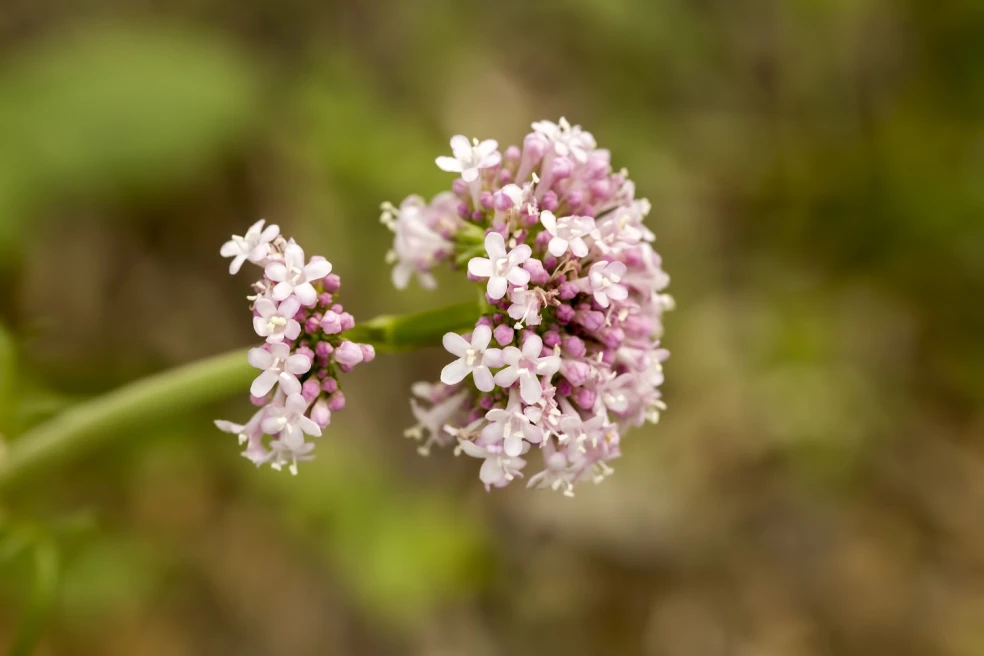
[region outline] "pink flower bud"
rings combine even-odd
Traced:
[[[325,333],[330,335],[339,333],[342,329],[339,315],[335,312],[331,310],[327,310],[323,315],[321,323],[321,328]]]
[[[360,349],[362,350],[363,356],[362,363],[368,363],[374,360],[376,354],[373,346],[368,344],[359,344]]]
[[[357,344],[349,341],[345,340],[335,349],[334,356],[335,361],[342,365],[352,367],[363,361],[364,354]]]
[[[576,315],[575,309],[568,305],[559,305],[556,310],[556,314],[557,320],[561,323],[566,324],[572,321]]]
[[[338,385],[335,379],[330,377],[326,377],[322,382],[321,386],[323,391],[330,394],[338,390]]]
[[[546,284],[549,280],[550,276],[545,269],[541,261],[531,258],[522,264],[523,268],[529,273],[531,277],[530,279],[532,284],[542,286]]]
[[[568,382],[573,386],[579,387],[585,383],[590,378],[591,370],[589,363],[579,360],[564,359],[561,364],[561,373]]]
[[[495,328],[493,335],[497,343],[501,346],[506,346],[512,343],[515,335],[514,329],[510,326],[504,323],[502,323]]]
[[[559,334],[556,330],[551,330],[542,335],[543,345],[548,352],[561,342],[561,338]]]
[[[304,399],[309,403],[319,396],[320,392],[320,386],[317,380],[310,378],[303,383],[301,393]]]
[[[571,356],[577,358],[585,357],[586,347],[583,341],[577,336],[573,335],[566,337],[563,341],[563,349]]]
[[[564,282],[559,288],[559,298],[565,301],[573,299],[577,295],[578,291],[577,285],[571,282]]]
[[[563,397],[566,397],[571,395],[573,391],[573,388],[570,382],[565,379],[561,379],[556,386],[556,394]]]
[[[480,204],[483,208],[487,209],[491,209],[493,206],[493,196],[491,192],[487,191],[483,191],[480,196]]]
[[[340,289],[341,285],[339,276],[335,274],[330,274],[322,280],[325,291],[332,294],[336,293]]]
[[[333,412],[337,412],[345,407],[345,399],[344,394],[340,391],[336,391],[329,396],[327,401],[329,409]]]
[[[596,391],[588,388],[580,388],[575,397],[575,401],[579,407],[586,410],[590,409],[594,406],[597,396]]]
[[[310,416],[311,420],[315,422],[320,428],[324,429],[330,424],[331,418],[331,413],[327,401],[324,399],[319,399],[314,405],[311,411]]]
[[[340,314],[340,324],[343,331],[351,330],[355,325],[355,321],[353,316],[350,313],[344,312]]]
[[[543,208],[552,212],[559,206],[559,201],[556,193],[552,190],[545,193],[541,202]]]

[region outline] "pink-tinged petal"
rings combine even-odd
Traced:
[[[492,329],[488,326],[483,324],[478,326],[473,330],[471,342],[471,347],[476,350],[483,351],[488,347],[492,337]]]
[[[490,370],[486,367],[482,366],[472,370],[473,378],[477,389],[483,392],[491,392],[494,388],[494,380]]]
[[[503,236],[497,232],[491,232],[486,237],[484,242],[485,248],[491,260],[496,260],[506,257],[507,253]]]
[[[502,349],[496,348],[490,348],[484,352],[482,360],[482,365],[489,368],[498,368],[503,366],[503,356]]]
[[[302,389],[301,383],[296,376],[285,371],[280,373],[278,380],[280,386],[280,390],[284,393],[290,395],[299,395]]]
[[[450,140],[450,144],[452,151],[456,158],[462,159],[471,155],[472,151],[472,145],[470,140],[463,135],[455,135]]]
[[[468,264],[468,272],[475,277],[484,278],[488,278],[492,276],[493,272],[493,266],[491,261],[487,258],[475,257],[470,260]]]
[[[283,317],[288,318],[293,317],[297,313],[301,306],[300,302],[297,298],[292,296],[283,301],[279,306],[278,313]]]
[[[279,441],[290,450],[293,451],[302,447],[304,443],[303,433],[299,428],[288,423],[284,428],[279,437]],[[294,471],[292,467],[291,471]]]
[[[287,357],[285,370],[292,374],[299,375],[305,373],[310,370],[312,362],[308,356],[301,354],[295,354]]]
[[[281,301],[285,299],[289,296],[294,293],[294,286],[288,282],[278,282],[274,288],[270,295],[273,296],[273,300],[277,301]]]
[[[556,235],[557,231],[556,217],[550,210],[543,210],[540,214],[539,218],[541,223],[550,235]]]
[[[232,257],[241,254],[241,249],[239,243],[231,240],[224,243],[220,249],[220,255],[223,257]]]
[[[543,439],[543,431],[539,427],[529,424],[523,427],[524,435],[527,441],[533,444],[539,444]]]
[[[332,269],[332,264],[326,260],[318,260],[310,262],[307,266],[304,267],[304,273],[306,280],[311,281],[317,280],[323,278],[331,273]]]
[[[449,332],[444,335],[442,342],[445,349],[450,353],[459,357],[464,357],[471,344],[461,336],[455,333]]]
[[[542,387],[538,378],[534,375],[525,375],[520,377],[520,395],[524,402],[528,404],[533,404],[538,402],[542,396]]]
[[[295,243],[291,243],[286,246],[284,253],[284,257],[285,263],[288,267],[300,270],[304,268],[305,264],[305,255],[302,247]]]
[[[484,169],[498,166],[501,162],[501,153],[495,152],[481,158],[478,163],[478,168]]]
[[[459,448],[467,455],[477,458],[484,458],[488,455],[486,449],[477,445],[470,441],[463,440],[458,443]]]
[[[287,269],[284,263],[280,262],[271,262],[265,268],[266,277],[275,282],[280,282],[285,280],[287,276]]]
[[[394,268],[392,272],[392,282],[397,289],[405,289],[407,286],[413,270],[411,265],[407,263],[399,263]]]
[[[285,328],[283,335],[285,337],[292,340],[297,339],[300,333],[301,329],[299,322],[293,319],[289,319]]]
[[[508,271],[506,279],[513,284],[521,287],[526,285],[530,280],[531,276],[529,272],[522,268],[514,267]]]
[[[469,372],[469,368],[463,359],[457,359],[443,368],[441,374],[441,380],[444,384],[451,385],[459,383],[466,377]]]
[[[609,278],[613,275],[620,277],[624,276],[627,272],[627,268],[625,264],[618,261],[608,263],[610,264],[607,266],[606,273]]]
[[[542,339],[539,335],[533,334],[527,338],[522,347],[522,355],[529,359],[535,359],[539,358],[543,345]]]
[[[580,258],[586,257],[589,251],[587,245],[581,237],[577,237],[571,240],[570,245],[572,253],[577,257]]]
[[[215,420],[214,423],[218,429],[224,432],[234,434],[238,434],[244,432],[245,426],[224,420]]]
[[[278,224],[272,224],[266,227],[262,232],[260,238],[261,242],[269,242],[275,239],[279,234],[280,230]]]
[[[269,255],[269,247],[265,244],[259,244],[249,252],[247,259],[255,263],[259,263]]]
[[[481,142],[475,149],[481,158],[487,157],[495,152],[498,147],[498,142],[492,139],[488,139]]]
[[[503,444],[505,454],[508,456],[513,457],[519,456],[522,452],[523,445],[523,441],[522,437],[509,435],[511,436],[506,437]]]
[[[271,416],[273,417],[268,417],[263,420],[261,426],[265,434],[274,435],[282,431],[286,425],[286,419],[282,416]]]
[[[628,296],[628,291],[622,284],[613,284],[606,289],[607,296],[613,300],[618,301],[625,300]]]
[[[606,293],[601,291],[594,291],[594,300],[600,307],[605,308],[609,307],[610,303],[609,299]]]
[[[494,381],[496,385],[503,388],[507,388],[514,384],[516,380],[519,376],[519,372],[518,368],[514,366],[510,366],[497,372],[494,376]]]
[[[508,482],[505,478],[501,467],[497,458],[487,458],[480,469],[479,479],[488,486],[500,487],[504,485]]]
[[[561,364],[561,358],[558,356],[548,356],[539,360],[535,367],[536,374],[544,376],[548,379],[559,371]]]
[[[322,430],[315,422],[306,416],[301,416],[298,421],[298,426],[303,433],[317,437],[322,435]]]
[[[273,357],[279,360],[285,360],[289,357],[290,353],[290,347],[284,344],[276,344],[278,345],[270,346],[269,350]]]
[[[231,275],[237,274],[246,260],[247,259],[246,255],[238,255],[230,262],[229,271]]]
[[[248,353],[248,361],[253,367],[264,370],[269,368],[273,364],[275,357],[268,351],[261,348],[252,348]]]
[[[262,317],[254,316],[253,319],[253,324],[254,330],[258,336],[263,337],[270,335],[268,321]]]
[[[273,302],[266,298],[260,298],[255,303],[254,308],[262,318],[267,319],[277,312],[277,307]]]
[[[516,365],[522,357],[522,353],[519,348],[512,346],[508,346],[502,350],[502,361],[508,365]]]
[[[260,219],[250,226],[247,231],[246,235],[260,234],[262,230],[265,223],[265,219]]]
[[[476,181],[479,177],[479,169],[475,167],[471,167],[461,171],[461,178],[466,182],[470,183]]]
[[[555,257],[561,257],[567,250],[568,246],[568,242],[562,238],[558,237],[553,237],[548,245],[548,252]]]
[[[439,168],[444,171],[454,173],[460,173],[462,169],[461,163],[455,158],[444,156],[436,158],[435,162],[438,167]]]
[[[285,404],[285,406],[288,412],[297,414],[302,413],[307,409],[307,403],[301,394],[297,393],[288,394]]]
[[[251,385],[250,390],[251,395],[257,397],[264,397],[272,390],[277,381],[278,377],[275,372],[268,370],[263,372],[255,379]]]
[[[317,300],[317,293],[313,286],[309,283],[305,282],[293,288],[293,293],[301,303],[302,305],[310,307],[316,304]],[[278,286],[285,283],[280,283]]]
[[[531,247],[526,244],[521,244],[517,246],[510,252],[508,260],[512,266],[517,266],[523,263],[530,258],[532,251]]]
[[[495,300],[499,300],[505,296],[508,286],[507,279],[500,277],[490,277],[487,287],[487,292],[490,297]]]

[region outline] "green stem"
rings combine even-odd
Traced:
[[[90,449],[115,436],[129,432],[133,434],[153,422],[245,391],[256,372],[248,363],[242,348],[231,352],[182,366],[133,382],[106,394],[75,406],[19,436],[0,457],[0,489],[6,488],[30,474]],[[483,305],[472,302],[424,312],[399,316],[382,316],[360,324],[342,336],[353,341],[371,344],[381,352],[395,352],[439,344],[444,333],[470,329],[484,310]]]

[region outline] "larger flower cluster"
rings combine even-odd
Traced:
[[[418,423],[406,433],[423,441],[419,450],[426,454],[433,445],[457,445],[455,450],[483,460],[479,475],[487,488],[504,486],[522,474],[531,450],[540,450],[544,468],[529,478],[529,486],[553,488],[571,496],[575,484],[584,480],[600,481],[612,471],[607,463],[620,455],[621,433],[628,427],[656,421],[665,407],[661,399],[662,363],[669,353],[659,345],[663,312],[672,306],[672,299],[663,292],[669,281],[651,244],[655,237],[642,222],[651,209],[647,200],[635,198],[635,187],[625,171],[613,172],[609,151],[597,148],[593,135],[563,120],[535,122],[522,147],[510,146],[501,155],[496,141],[469,140],[459,135],[451,139],[452,155],[435,160],[440,169],[460,174],[451,189],[428,203],[411,196],[398,207],[384,205],[383,222],[394,231],[394,282],[401,288],[415,272],[425,287],[434,286],[431,270],[442,262],[466,265],[469,278],[484,287],[488,309],[468,335],[446,334],[443,345],[456,359],[443,369],[440,384],[417,383],[411,405]]]
[[[254,331],[266,342],[248,352],[249,363],[260,371],[250,387],[251,401],[260,408],[244,426],[220,419],[215,422],[220,430],[238,435],[240,443],[247,446],[242,455],[258,466],[266,463],[278,470],[287,464],[292,474],[297,474],[297,462],[313,459],[314,444],[307,437],[318,437],[331,420],[331,413],[343,409],[346,401],[338,383],[338,373],[349,371],[359,363],[371,361],[375,355],[373,346],[354,343],[344,338],[343,332],[355,326],[354,318],[336,301],[341,282],[325,258],[317,256],[307,259],[302,248],[292,240],[282,238],[276,225],[266,226],[262,220],[249,228],[244,236],[234,236],[221,247],[221,256],[232,257],[230,273],[235,274],[247,260],[263,269],[263,277],[253,285],[254,295],[248,297],[252,304]]]

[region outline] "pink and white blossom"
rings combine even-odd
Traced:
[[[587,256],[589,250],[584,238],[590,235],[595,229],[595,223],[593,218],[585,216],[571,216],[556,218],[552,212],[546,210],[540,213],[540,220],[546,230],[552,237],[548,246],[548,252],[555,257],[559,257],[570,251],[575,257],[582,258]]]
[[[521,287],[525,286],[530,280],[530,274],[521,266],[532,254],[532,248],[526,244],[520,244],[507,251],[504,239],[498,232],[490,232],[485,239],[485,248],[489,258],[476,257],[471,259],[468,264],[468,270],[471,275],[480,278],[488,278],[487,291],[490,298],[498,300],[504,297],[509,284]]]
[[[502,349],[502,361],[507,366],[495,374],[494,381],[499,387],[507,388],[519,381],[521,399],[528,404],[534,404],[539,401],[543,393],[542,377],[549,380],[560,368],[560,357],[555,354],[541,357],[543,343],[540,335],[529,335],[521,349],[512,346]]]
[[[272,293],[273,300],[282,301],[292,295],[296,296],[303,306],[313,306],[317,300],[317,293],[311,282],[325,278],[332,271],[332,264],[323,258],[318,259],[312,258],[311,262],[306,262],[303,249],[295,243],[289,243],[284,250],[284,262],[272,262],[266,266],[265,272],[268,279],[277,283],[273,288]]]
[[[301,326],[294,318],[301,306],[300,301],[295,297],[291,296],[278,304],[267,298],[259,298],[253,307],[258,315],[254,317],[253,322],[254,329],[257,335],[266,338],[267,343],[273,344],[281,342],[285,339],[293,340],[297,338],[301,330]]]
[[[470,183],[478,179],[480,170],[496,166],[501,162],[501,156],[497,151],[498,145],[497,141],[491,139],[480,142],[476,139],[470,141],[464,135],[455,135],[450,141],[453,157],[441,156],[435,160],[438,167],[442,170],[447,172],[460,173],[463,180]]]
[[[253,224],[243,236],[233,235],[230,241],[225,242],[220,250],[220,256],[225,257],[233,257],[229,270],[230,274],[237,274],[243,263],[248,260],[258,264],[264,261],[270,253],[270,243],[279,236],[279,227],[273,224],[264,228],[265,220],[260,220]]]
[[[471,373],[476,386],[480,391],[489,392],[494,388],[493,377],[489,367],[501,366],[501,352],[498,348],[488,349],[492,336],[492,330],[486,325],[479,325],[473,330],[470,343],[457,333],[448,333],[444,335],[443,344],[446,350],[459,358],[444,367],[441,374],[442,384],[453,385],[459,383]]]
[[[595,302],[603,308],[609,307],[612,301],[624,301],[628,296],[628,291],[621,282],[626,273],[626,266],[621,262],[614,262],[598,261],[590,267],[587,279],[587,287],[593,295]]]
[[[251,395],[255,397],[262,397],[267,394],[279,383],[281,390],[288,395],[300,392],[301,384],[297,376],[310,370],[312,363],[308,356],[301,354],[291,354],[291,348],[283,343],[269,345],[265,348],[254,348],[249,351],[248,358],[250,364],[254,367],[263,371],[253,382],[250,388]]]

